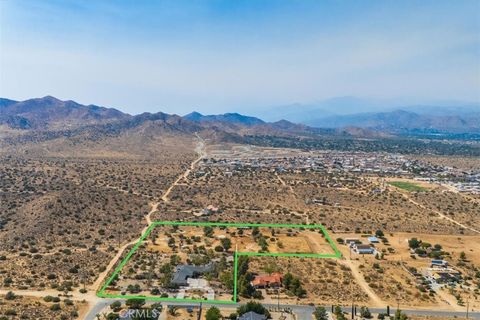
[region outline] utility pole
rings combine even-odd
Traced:
[[[280,311],[280,291],[281,283],[280,285],[277,289],[277,306],[278,310],[276,311]],[[278,257],[275,257],[275,259],[277,262],[278,264]],[[283,315],[283,310],[281,313],[282,317]]]
[[[86,291],[86,271],[84,270],[83,269],[80,273],[80,280],[83,285],[83,291]]]
[[[400,298],[401,297],[397,296],[397,311],[401,309],[399,307],[400,303]]]
[[[466,307],[467,308],[466,311],[466,318],[469,319],[469,296],[467,296]]]
[[[283,314],[284,310],[282,309],[281,311],[280,310],[280,302],[279,297],[280,297],[279,295],[280,291],[278,288],[277,293],[277,307],[279,312],[280,311],[281,312],[281,316],[282,318],[283,316]]]
[[[202,311],[203,307],[202,308],[202,303],[201,301],[199,307],[199,311],[198,315],[197,320],[200,320],[202,315]]]
[[[355,316],[354,303],[355,301],[354,300],[355,296],[354,298],[353,286],[353,282],[354,281],[350,282],[351,289],[352,301],[352,306],[351,313],[352,311],[351,319],[353,320]]]

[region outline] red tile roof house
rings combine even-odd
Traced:
[[[282,285],[283,275],[279,273],[274,273],[270,275],[261,275],[255,276],[255,277],[251,283],[252,286],[257,289],[260,288],[277,288],[281,286]]]

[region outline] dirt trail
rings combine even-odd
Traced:
[[[473,232],[480,234],[480,230],[470,227],[455,220],[454,219],[447,216],[441,212],[440,211],[428,208],[412,199],[411,197],[401,192],[402,195],[409,201],[413,204],[425,210],[435,213],[440,216],[440,218],[447,220],[465,229],[467,229]]]
[[[167,202],[169,201],[168,197],[174,187],[180,184],[180,181],[188,177],[188,176],[195,167],[198,162],[206,156],[205,143],[205,142],[196,132],[195,134],[198,139],[198,142],[196,147],[195,150],[199,155],[199,157],[192,162],[190,166],[182,175],[177,178],[174,182],[166,191],[161,197],[162,201]]]
[[[371,300],[371,307],[383,307],[387,305],[370,287],[360,272],[357,266],[354,261],[350,260],[336,260],[341,264],[348,267],[352,271],[352,275],[356,282],[369,297]]]
[[[298,198],[298,197],[293,188],[291,185],[287,185],[285,181],[279,176],[277,172],[276,171],[275,175],[281,184],[288,187],[291,194],[296,198]],[[301,214],[296,212],[292,212],[294,215],[299,216],[305,218],[305,222],[306,224],[310,224],[309,219],[309,217],[307,213]]]
[[[318,233],[311,231],[305,231],[304,233],[309,246],[312,251],[312,253],[335,253],[326,239],[325,240],[325,244],[328,244],[327,246],[323,246],[318,242],[318,238],[316,238],[318,234]]]
[[[161,198],[163,202],[168,202],[168,196],[173,188],[184,178],[186,178],[195,167],[200,160],[206,156],[205,143],[203,139],[197,134],[195,134],[198,140],[195,150],[200,156],[192,162],[190,166],[183,174],[178,177],[175,181],[164,193]],[[97,291],[100,289],[110,271],[116,264],[122,256],[125,250],[130,246],[135,245],[139,239],[134,240],[120,247],[116,255],[112,259],[109,264],[106,268],[106,270],[102,272],[94,283],[91,287],[92,290]],[[140,234],[143,235],[152,224],[151,216],[154,212],[158,211],[158,207],[161,202],[154,202],[149,205],[151,205],[151,209],[145,218],[147,222],[147,226],[142,230]]]
[[[83,294],[79,292],[69,292],[67,296],[64,296],[63,293],[57,290],[48,289],[44,290],[16,290],[14,289],[10,290],[0,289],[0,295],[4,295],[11,291],[15,294],[21,296],[25,296],[42,298],[48,296],[56,297],[60,295],[63,298],[77,301],[81,301],[85,300],[87,302],[93,303],[97,301],[98,298],[96,296],[93,292]]]

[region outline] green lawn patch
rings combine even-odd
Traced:
[[[402,181],[390,181],[392,182],[387,182],[391,185],[404,190],[411,192],[418,192],[427,191],[428,189],[419,185],[415,183]]]

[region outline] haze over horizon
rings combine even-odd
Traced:
[[[358,97],[379,109],[412,104],[480,103],[480,1],[448,2],[428,1],[420,2],[407,1],[402,3],[369,1],[363,3],[262,1],[221,1],[185,2],[167,1],[138,3],[133,1],[120,3],[71,1],[1,1],[0,9],[0,97],[21,100],[48,95],[85,104],[96,104],[115,108],[133,114],[162,111],[182,115],[195,110],[205,114],[235,112],[257,115],[275,106],[294,104],[315,104],[336,97]],[[367,105],[358,104],[359,112],[366,111]]]

